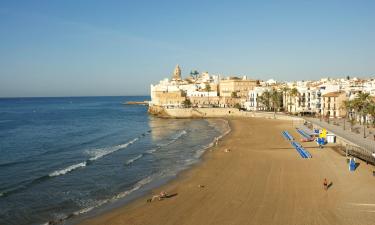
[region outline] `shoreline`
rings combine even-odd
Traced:
[[[160,193],[157,190],[173,189],[175,185],[178,185],[182,180],[186,179],[189,173],[193,170],[197,169],[208,160],[208,155],[216,149],[220,147],[220,142],[222,142],[231,134],[232,130],[231,123],[228,118],[211,118],[214,119],[219,119],[224,121],[229,128],[223,133],[214,139],[207,147],[202,149],[203,152],[198,161],[191,165],[187,168],[182,170],[172,177],[166,178],[162,181],[158,182],[158,184],[153,185],[154,187],[149,190],[142,192],[135,196],[130,199],[123,199],[118,202],[114,202],[112,206],[110,205],[103,209],[98,208],[98,211],[88,212],[90,213],[80,215],[76,217],[70,218],[66,222],[69,224],[76,224],[83,225],[92,223],[91,221],[111,213],[116,212],[123,213],[121,212],[129,207],[131,208],[137,206],[147,201],[149,195],[153,193]],[[215,139],[217,138],[218,142],[218,145],[215,145]],[[209,118],[195,118],[198,119],[211,119]]]
[[[328,148],[319,151],[314,143],[303,143],[304,147],[309,150],[314,158],[308,160],[299,158],[297,154],[281,136],[280,130],[288,129],[294,137],[299,137],[290,121],[274,120],[255,118],[236,118],[230,120],[231,132],[220,141],[218,146],[214,146],[202,155],[202,160],[190,168],[178,174],[176,178],[158,188],[153,189],[152,193],[163,191],[178,195],[169,199],[149,203],[145,202],[152,194],[143,196],[126,205],[85,220],[80,224],[179,224],[311,224],[374,224],[373,214],[361,209],[356,204],[370,204],[375,203],[375,197],[372,188],[375,184],[370,165],[361,165],[354,174],[348,171],[344,158]],[[327,193],[322,189],[321,182],[325,176],[335,185]],[[227,148],[231,148],[231,152],[223,152]],[[351,191],[361,187],[360,191],[354,192]],[[303,211],[310,212],[304,215]],[[200,189],[199,185],[205,186]]]
[[[190,170],[204,162],[205,155],[215,147],[216,140],[220,141],[233,131],[232,130],[230,125],[230,121],[226,118],[178,118],[181,119],[202,119],[208,122],[208,126],[212,126],[210,120],[222,121],[224,129],[221,130],[220,135],[213,138],[212,141],[202,148],[200,153],[196,152],[199,154],[197,161],[189,165],[178,172],[174,175],[162,178],[162,179],[145,184],[144,189],[145,190],[141,190],[137,193],[131,193],[124,198],[119,198],[112,202],[110,201],[102,205],[99,205],[89,209],[87,212],[86,209],[81,209],[78,213],[76,212],[59,221],[51,221],[44,224],[48,225],[50,223],[55,224],[59,224],[63,222],[65,224],[80,224],[85,221],[110,212],[117,209],[125,207],[130,204],[132,204],[140,199],[144,198],[155,190],[163,187],[168,185],[176,180],[176,181],[185,175],[182,175]]]

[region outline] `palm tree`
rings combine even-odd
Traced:
[[[344,119],[344,131],[346,128],[346,120],[348,120],[349,116],[349,115],[353,109],[354,105],[353,107],[353,101],[349,100],[344,100],[342,106],[343,110],[344,108],[346,113]]]
[[[209,83],[206,83],[205,86],[204,90],[208,92],[212,91],[211,90],[211,87]]]
[[[282,97],[282,93],[281,93],[276,90],[272,90],[270,93],[270,98],[272,107],[274,111],[274,118],[276,118],[276,111],[279,110],[281,103]]]
[[[292,88],[289,92],[289,94],[292,98],[294,102],[295,111],[296,113],[296,101],[295,99],[298,95],[299,97],[299,93],[297,89],[298,88]]]
[[[207,93],[208,91],[208,105],[210,105],[209,99],[209,95],[211,90],[211,87],[209,83],[206,83],[205,85],[205,89],[204,89]]]
[[[375,127],[375,101],[372,101],[369,107],[369,111],[368,112],[370,116],[371,114],[372,120],[372,126]]]
[[[286,106],[286,100],[287,94],[289,91],[291,89],[286,86],[282,88],[283,98],[283,105],[284,111],[287,111]],[[284,103],[285,101],[285,105]]]
[[[360,121],[361,123],[363,118],[363,124],[362,122],[364,132],[363,136],[365,139],[366,135],[366,128],[367,120],[366,118],[369,113],[370,106],[372,101],[369,93],[359,93],[357,97],[353,100],[354,108],[356,111],[360,116]]]
[[[187,98],[182,102],[184,103],[182,103],[185,108],[190,108],[191,107],[191,103],[190,99],[187,99]]]
[[[196,82],[199,74],[200,73],[196,70],[190,72],[191,78],[192,76],[194,80],[194,84]]]
[[[270,109],[271,103],[271,92],[270,92],[267,90],[263,92],[261,96],[258,97],[259,100],[258,101],[264,106],[266,111]]]

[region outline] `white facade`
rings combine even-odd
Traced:
[[[287,83],[287,87],[290,89],[296,88],[298,90],[298,94],[296,96],[292,96],[288,93],[284,95],[284,99],[283,103],[288,112],[295,113],[306,113],[308,112],[320,114],[322,111],[323,104],[322,103],[322,96],[328,93],[337,92],[345,92],[347,97],[349,97],[349,99],[353,99],[356,94],[360,92],[370,93],[370,95],[375,96],[375,79],[361,80],[357,78],[347,79],[341,78],[339,79],[323,78],[318,81],[310,82],[312,81],[300,81]]]
[[[370,93],[370,95],[375,97],[375,79],[371,79],[364,83],[363,88],[365,92]]]
[[[265,82],[267,84],[265,85],[271,86],[272,85],[276,85],[277,83],[277,81],[273,79],[270,79]]]
[[[244,104],[245,109],[251,111],[253,111],[264,110],[260,104],[259,101],[259,97],[266,91],[270,91],[273,89],[270,87],[254,87],[254,89],[249,91],[248,97],[246,102]]]
[[[160,103],[156,97],[156,93],[164,93],[166,94],[172,92],[176,93],[180,92],[184,93],[184,96],[189,97],[218,97],[218,92],[216,87],[219,81],[220,75],[211,75],[206,72],[202,73],[197,79],[193,79],[193,81],[186,80],[182,80],[180,76],[181,71],[175,71],[173,75],[174,79],[170,80],[166,78],[162,80],[157,84],[150,86],[151,94],[151,98],[150,105],[159,105]],[[207,85],[210,85],[213,90],[209,91],[206,91]],[[169,105],[167,106],[171,107],[174,105]],[[180,106],[181,102],[180,104],[175,106]],[[174,77],[179,77],[178,79]]]

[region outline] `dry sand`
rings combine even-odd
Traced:
[[[180,175],[179,178],[153,192],[157,193],[164,190],[170,193],[179,193],[175,197],[150,203],[146,201],[152,194],[139,199],[130,204],[85,221],[81,224],[105,224],[150,225],[235,225],[250,224],[263,225],[267,224],[294,225],[306,225],[345,224],[358,225],[375,224],[375,178],[372,174],[373,167],[362,162],[355,172],[349,172],[345,158],[329,148],[319,150],[314,143],[305,143],[301,144],[312,154],[313,159],[302,159],[297,152],[281,135],[281,130],[288,130],[295,138],[300,139],[291,122],[278,120],[266,119],[243,118],[230,120],[232,132],[221,141],[218,146],[213,148],[205,154],[203,162]],[[323,188],[323,181],[324,177],[333,183],[327,192]],[[204,184],[204,188],[197,187]],[[231,151],[225,152],[228,147]]]

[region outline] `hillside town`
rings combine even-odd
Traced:
[[[238,108],[239,110],[254,111],[267,111],[282,112],[295,115],[305,115],[322,118],[346,118],[349,120],[370,123],[374,123],[375,93],[375,78],[361,79],[355,77],[335,78],[324,78],[314,81],[303,81],[281,82],[271,79],[266,81],[251,79],[246,76],[231,76],[225,77],[221,75],[216,75],[205,72],[191,71],[186,78],[181,77],[181,69],[178,64],[174,70],[171,79],[166,78],[155,85],[151,85],[151,97],[150,106],[157,106],[165,108]]]

